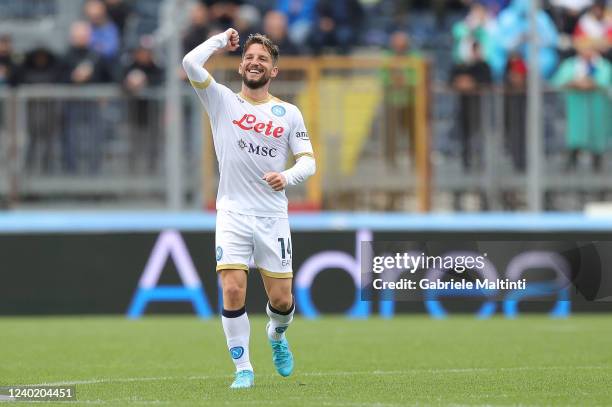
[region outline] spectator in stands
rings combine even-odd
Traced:
[[[504,78],[504,139],[505,149],[512,161],[515,170],[519,173],[524,173],[526,169],[526,155],[527,151],[526,144],[525,124],[527,120],[526,116],[527,98],[527,78],[528,68],[525,60],[518,54],[512,54],[509,58]],[[501,191],[501,197],[504,210],[516,210],[520,208],[522,204],[520,193],[515,189],[510,187]]]
[[[132,95],[138,95],[143,89],[147,88],[160,86],[163,82],[164,78],[164,74],[163,69],[158,66],[154,59],[152,47],[152,39],[148,36],[141,39],[139,46],[132,52],[132,59],[130,64],[125,70],[123,76],[123,84],[126,90]]]
[[[306,44],[310,35],[315,19],[316,8],[318,0],[277,0],[276,10],[281,12],[287,16],[288,20],[288,35],[292,42],[298,46],[302,46]]]
[[[473,60],[474,56],[472,55],[474,42],[478,42],[479,49],[483,50],[486,58],[490,52],[491,47],[492,35],[495,29],[495,20],[489,13],[486,7],[479,3],[473,3],[468,14],[464,20],[458,22],[454,25],[452,30],[454,41],[453,59],[455,63],[460,64]]]
[[[34,98],[27,101],[28,117],[27,125],[28,137],[26,156],[26,164],[29,170],[37,166],[38,154],[42,150],[41,164],[44,170],[48,171],[51,166],[52,143],[58,132],[58,103],[51,99],[44,99]],[[48,49],[41,47],[27,53],[23,63],[19,68],[19,82],[23,84],[52,84],[58,81],[58,65],[56,56]]]
[[[495,31],[491,41],[494,45],[487,60],[491,66],[495,78],[502,79],[510,54],[519,53],[523,59],[528,60],[528,45],[530,31],[529,14],[529,0],[513,0],[511,4],[499,14]],[[540,73],[547,79],[553,74],[558,62],[557,47],[559,38],[557,30],[550,16],[544,11],[540,11],[536,17],[540,43],[539,57]]]
[[[140,44],[132,53],[132,60],[129,66],[123,72],[123,86],[129,96],[128,103],[128,119],[130,139],[130,166],[133,171],[142,157],[147,161],[147,171],[153,171],[157,169],[159,146],[161,142],[161,134],[160,130],[162,126],[160,120],[163,116],[161,103],[159,98],[153,98],[149,95],[143,95],[143,90],[158,87],[164,82],[164,71],[155,63],[152,48],[152,40],[147,37],[141,39]]]
[[[510,4],[510,0],[479,0],[480,3],[487,8],[488,12],[492,15],[496,15],[498,14]]]
[[[280,55],[288,55],[286,56],[296,55],[299,53],[298,49],[294,43],[289,39],[287,31],[288,25],[287,17],[279,11],[271,10],[265,14],[263,24],[263,33],[269,38],[279,47]]]
[[[109,60],[113,60],[118,57],[120,49],[120,41],[119,30],[113,21],[109,18],[105,4],[100,0],[87,0],[84,7],[85,15],[91,26],[90,47],[105,59]]]
[[[257,33],[261,31],[261,14],[258,9],[254,6],[250,4],[245,4],[240,6],[237,12],[234,24],[234,28],[239,32],[246,42],[249,35]]]
[[[211,23],[220,27],[220,32],[234,26],[240,7],[244,2],[241,0],[202,0],[208,7],[210,14],[210,19]]]
[[[101,152],[103,136],[103,126],[100,107],[97,101],[76,99],[64,103],[63,117],[64,129],[62,137],[63,169],[68,172],[77,172],[80,163],[87,163],[90,172],[96,172],[101,162]],[[79,21],[72,24],[70,32],[70,47],[62,60],[62,78],[65,83],[76,85],[94,84],[104,82],[104,68],[99,55],[90,48],[91,40],[91,26],[88,22]]]
[[[447,22],[449,14],[449,9],[453,6],[450,1],[446,0],[432,0],[428,2],[431,3],[432,10],[435,17],[436,25],[436,29],[440,31],[444,31],[448,30]]]
[[[2,35],[0,38],[0,88],[4,85],[14,86],[17,82],[17,76],[18,72],[13,53],[12,42],[12,38],[8,35]]]
[[[607,95],[607,90],[612,84],[612,65],[598,53],[596,45],[586,41],[580,41],[575,43],[578,55],[563,62],[553,79],[554,85],[565,90],[566,100],[567,129],[566,138],[570,156],[568,162],[568,169],[574,169],[577,163],[578,156],[581,151],[590,152],[593,156],[593,169],[599,172],[602,168],[602,155],[610,146],[612,135],[612,118],[610,114],[612,110],[612,104]]]
[[[525,171],[526,165],[526,143],[525,130],[527,98],[526,99],[527,76],[528,70],[526,62],[519,54],[512,54],[509,58],[504,80],[505,88],[504,117],[505,125],[505,144],[516,170],[520,172]]]
[[[384,89],[385,123],[385,153],[386,161],[392,165],[396,165],[396,157],[401,151],[401,145],[408,147],[413,163],[415,162],[416,129],[415,110],[415,88],[417,84],[417,77],[414,68],[395,67],[394,60],[407,57],[421,58],[420,53],[412,50],[410,38],[405,31],[394,31],[389,38],[389,50],[385,52],[387,62],[381,72]]]
[[[210,27],[208,15],[208,9],[206,5],[202,3],[197,3],[193,5],[190,14],[190,24],[183,37],[183,54],[187,53],[199,45],[210,36]]]
[[[332,47],[342,54],[348,54],[353,46],[359,39],[360,27],[363,16],[363,10],[358,0],[346,0],[342,1],[332,0],[319,0],[317,7],[317,11],[311,38],[311,45],[315,54],[320,54],[325,47]]]
[[[561,32],[570,35],[574,32],[576,24],[582,13],[591,6],[593,5],[593,0],[550,0],[550,4],[552,8],[551,12],[555,19],[557,26]]]
[[[25,57],[23,64],[19,67],[20,82],[28,84],[44,84],[55,83],[58,78],[58,72],[57,59],[51,51],[43,47],[38,47],[28,52]]]
[[[605,2],[598,1],[579,19],[574,32],[574,39],[577,41],[588,41],[597,47],[600,53],[605,55],[608,51],[612,42],[612,20],[609,15],[606,15],[606,9]]]
[[[7,35],[0,35],[0,89],[6,86],[15,86],[17,83],[17,76],[18,70],[13,56],[12,41],[11,37]],[[6,120],[0,120],[0,160],[5,160],[5,154],[8,150],[4,147],[7,140],[5,130],[7,128],[8,124]],[[6,103],[0,103],[0,117],[6,117]],[[0,208],[3,208],[4,204],[3,200],[0,197]]]
[[[62,62],[62,76],[61,78],[64,83],[77,84],[98,83],[103,81],[103,70],[100,55],[90,48],[91,38],[91,25],[86,22],[79,21],[72,24],[70,31],[69,49],[64,56]]]
[[[458,94],[458,104],[456,114],[456,128],[460,142],[461,160],[464,171],[469,172],[480,167],[482,160],[480,154],[476,154],[475,150],[483,144],[483,140],[486,136],[482,127],[482,117],[485,99],[485,93],[492,82],[492,74],[489,66],[485,61],[481,51],[480,43],[476,41],[472,44],[471,60],[454,65],[451,72],[450,79],[451,88]],[[462,210],[461,200],[463,193],[468,191],[455,191],[453,195],[453,205],[455,210]],[[479,193],[481,209],[486,210],[488,205],[485,193]]]
[[[472,46],[472,59],[454,66],[451,72],[450,79],[451,86],[455,91],[459,93],[459,107],[457,113],[458,130],[460,134],[462,162],[464,169],[469,170],[475,166],[473,150],[473,137],[483,137],[481,126],[482,99],[482,92],[486,90],[492,83],[492,74],[489,66],[484,60],[479,42],[474,42]]]
[[[120,37],[123,38],[125,27],[127,23],[133,12],[131,5],[124,0],[104,0],[108,15],[110,19],[116,26],[119,32]]]

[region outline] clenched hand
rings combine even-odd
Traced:
[[[228,42],[226,48],[229,51],[234,51],[238,49],[239,47],[239,36],[238,32],[234,29],[230,28],[225,31],[225,35],[227,36],[228,40]]]
[[[264,175],[263,178],[273,190],[278,191],[282,190],[286,187],[287,183],[286,178],[282,174],[274,172],[269,172]]]

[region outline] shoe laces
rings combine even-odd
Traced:
[[[250,372],[246,370],[243,370],[236,373],[236,379],[250,379]]]
[[[288,362],[289,358],[289,355],[287,343],[284,341],[274,341],[271,345],[274,351],[274,353],[273,353],[275,361],[282,364]]]

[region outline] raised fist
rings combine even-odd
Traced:
[[[226,48],[226,49],[230,51],[234,51],[238,49],[239,47],[239,36],[238,32],[234,29],[230,28],[224,32],[227,37],[228,41]]]

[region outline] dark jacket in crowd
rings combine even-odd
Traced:
[[[107,11],[110,18],[116,25],[121,35],[123,35],[126,23],[128,19],[132,13],[132,9],[130,5],[124,1],[116,3],[106,3]]]
[[[319,18],[324,17],[328,17],[335,21],[336,25],[341,26],[351,26],[356,29],[361,22],[364,16],[364,12],[359,0],[348,0],[344,1],[332,0],[320,0],[317,6],[317,13]]]
[[[457,114],[456,118],[457,122],[456,130],[458,131],[461,142],[461,152],[463,165],[464,169],[470,169],[478,166],[481,162],[480,155],[477,157],[473,148],[473,140],[477,139],[479,144],[482,144],[482,113],[484,100],[480,91],[487,88],[492,82],[492,73],[488,64],[481,59],[469,64],[458,64],[453,67],[450,77],[451,85],[459,94]]]
[[[278,46],[279,50],[279,54],[282,56],[294,56],[300,54],[299,50],[295,44],[286,36],[281,40],[279,42],[278,40],[274,42]]]
[[[215,19],[211,21],[211,23],[219,26],[223,30],[235,26],[235,12],[236,8],[246,3],[242,0],[201,0],[209,9],[213,9],[219,6],[225,11]]]
[[[183,50],[185,54],[189,52],[195,48],[203,42],[209,37],[209,30],[208,25],[201,26],[199,25],[191,25],[183,38]]]
[[[131,72],[135,70],[139,70],[144,73],[147,78],[147,84],[149,87],[154,86],[158,86],[162,84],[164,80],[164,70],[154,63],[149,64],[145,65],[134,62],[124,70],[123,79],[125,79]]]
[[[17,76],[18,70],[16,65],[10,55],[0,55],[0,85],[5,84],[11,86],[16,86],[18,77]]]
[[[18,77],[18,82],[28,84],[55,83],[58,79],[59,72],[57,59],[51,51],[45,48],[36,48],[26,54],[24,61],[19,70]]]
[[[315,54],[319,54],[324,47],[335,47],[341,54],[348,54],[353,46],[359,39],[360,27],[364,14],[362,7],[358,0],[335,1],[333,0],[321,0],[317,6],[317,17],[311,37],[311,45]],[[334,27],[330,30],[321,25],[324,20],[333,21]]]
[[[106,70],[98,54],[88,48],[80,48],[72,46],[64,56],[62,62],[61,76],[60,80],[64,83],[75,83],[72,76],[74,71],[80,66],[82,67],[86,66],[91,68],[91,74],[89,79],[81,83],[85,84],[109,82],[108,74],[105,73]]]

